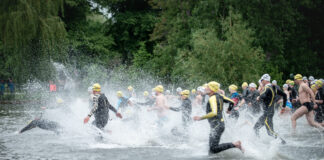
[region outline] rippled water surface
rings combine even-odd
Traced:
[[[147,112],[145,108],[140,111],[129,110],[123,114],[129,120],[119,120],[111,114],[111,120],[103,133],[103,139],[98,139],[98,131],[89,124],[85,125],[82,123],[84,116],[88,114],[89,108],[86,102],[80,99],[68,105],[50,108],[43,111],[40,106],[30,105],[1,105],[0,110],[0,159],[68,159],[72,160],[77,159],[112,159],[116,160],[121,159],[163,159],[324,159],[324,140],[323,133],[307,125],[305,118],[298,120],[298,131],[296,135],[291,134],[290,122],[289,118],[280,118],[275,115],[274,122],[274,129],[287,140],[287,145],[281,145],[278,140],[274,140],[266,135],[265,129],[262,127],[260,138],[256,138],[252,130],[253,125],[245,124],[244,114],[237,123],[226,120],[226,129],[222,137],[221,142],[228,142],[237,140],[241,140],[246,150],[245,155],[236,149],[232,149],[213,156],[208,156],[208,136],[209,132],[208,123],[205,121],[194,123],[189,130],[189,139],[184,140],[171,134],[170,130],[177,125],[181,124],[181,117],[180,113],[170,112],[169,119],[161,129],[155,124],[156,118],[154,112]],[[43,112],[43,118],[55,121],[62,125],[64,129],[62,133],[58,135],[52,132],[43,130],[36,128],[22,134],[16,133],[31,120],[40,115]],[[199,109],[195,109],[194,114],[202,114]],[[112,133],[108,133],[108,128]]]

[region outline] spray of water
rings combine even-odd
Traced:
[[[58,73],[66,80],[64,90],[68,90],[69,94],[62,93],[55,95],[56,99],[60,98],[64,100],[64,103],[57,103],[51,100],[47,105],[52,106],[45,110],[42,117],[57,122],[63,127],[63,132],[58,137],[57,143],[62,143],[86,149],[89,148],[112,149],[123,148],[160,148],[184,150],[187,152],[181,152],[174,156],[178,158],[207,156],[208,150],[209,125],[207,121],[193,122],[188,130],[188,138],[186,139],[180,136],[176,136],[171,133],[172,128],[181,126],[181,113],[177,112],[168,111],[168,119],[161,128],[157,123],[158,120],[157,115],[154,111],[147,111],[148,106],[131,106],[122,113],[124,118],[119,120],[111,111],[109,123],[103,131],[97,129],[91,125],[91,121],[87,124],[83,124],[83,119],[90,111],[88,94],[86,88],[92,83],[99,81],[102,83],[103,91],[112,105],[116,107],[117,101],[116,91],[121,90],[126,94],[128,85],[134,86],[137,96],[131,99],[134,103],[143,101],[142,94],[144,90],[150,91],[153,86],[160,83],[144,73],[140,73],[140,76],[135,78],[124,70],[119,70],[111,71],[109,75],[104,79],[100,79],[97,74],[91,77],[91,73],[87,73],[87,81],[77,80],[71,75],[76,72],[69,72],[62,64],[54,63]],[[231,120],[225,112],[224,115],[226,126],[224,134],[222,135],[221,142],[232,142],[241,140],[246,152],[244,155],[237,149],[229,150],[218,154],[217,157],[256,159],[290,158],[295,156],[291,154],[282,154],[279,140],[275,140],[267,135],[265,129],[262,129],[260,133],[261,137],[256,137],[253,130],[253,126],[257,120],[258,116],[254,118],[247,118],[249,113],[244,110],[241,110],[239,121]],[[277,114],[274,118],[274,128],[283,138],[287,138],[288,145],[297,146],[301,144],[293,140],[297,137],[290,137],[290,123],[289,118],[280,118]],[[40,82],[31,82],[25,86],[32,92],[41,91],[45,90],[46,86]],[[200,107],[193,107],[193,111],[192,116],[197,115],[202,115],[206,112]],[[176,99],[168,101],[168,106],[180,106],[181,102]],[[107,70],[99,70],[96,66],[95,70],[102,73],[107,73]],[[77,84],[84,83],[84,87],[76,88]],[[99,142],[97,138],[99,134],[104,137]],[[323,143],[319,142],[319,144],[323,149]],[[303,128],[299,130],[303,135]],[[95,69],[90,67],[90,71]],[[83,92],[81,93],[72,93],[74,92]],[[323,142],[323,138],[319,139]]]

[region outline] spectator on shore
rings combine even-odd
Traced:
[[[15,86],[11,78],[9,78],[8,81],[8,87],[11,94],[14,94],[15,90]]]
[[[1,80],[0,83],[0,98],[1,100],[3,96],[5,91],[5,84],[4,80]]]
[[[56,92],[56,88],[57,90],[56,85],[53,81],[51,81],[50,79],[49,84],[50,93],[51,92]]]

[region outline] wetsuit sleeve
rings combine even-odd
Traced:
[[[180,107],[170,107],[170,110],[178,112],[181,110]]]
[[[209,98],[209,102],[211,110],[212,111],[207,114],[201,117],[201,119],[206,119],[213,118],[211,117],[217,116],[217,106],[218,108],[217,104],[217,100],[215,95]]]
[[[97,109],[98,107],[98,97],[94,97],[93,99],[93,103],[92,106],[93,106],[89,114],[88,115],[90,118]]]
[[[180,107],[170,107],[170,111],[171,110],[178,112],[183,109],[187,107],[185,106],[188,106],[188,102],[187,101],[183,101]]]
[[[107,99],[106,104],[110,110],[111,110],[115,113],[117,113],[117,109],[112,106],[109,102]]]
[[[154,103],[154,101],[150,99],[151,100],[147,100],[147,101],[142,103],[140,102],[136,103],[139,105],[153,105]]]
[[[229,98],[223,95],[221,95],[223,98],[223,100],[225,103],[229,103],[228,111],[231,111],[233,109],[235,102]]]
[[[281,107],[285,108],[286,106],[287,99],[287,95],[280,89],[277,89],[277,94],[283,97],[283,106]]]

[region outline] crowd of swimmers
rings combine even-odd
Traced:
[[[118,101],[115,107],[110,103],[104,93],[101,92],[101,85],[97,83],[88,88],[90,97],[89,99],[90,109],[89,114],[85,116],[84,123],[88,123],[91,117],[94,117],[92,124],[100,129],[104,129],[108,122],[110,110],[115,113],[116,117],[123,118],[123,115],[128,107],[143,106],[148,106],[147,111],[156,113],[159,125],[163,125],[168,119],[168,111],[181,112],[182,124],[182,129],[176,128],[172,129],[172,133],[176,135],[186,136],[187,128],[195,121],[208,120],[210,125],[209,148],[209,153],[217,153],[232,148],[237,148],[244,152],[240,141],[224,143],[220,144],[220,140],[225,128],[224,114],[228,114],[229,119],[237,120],[240,116],[240,114],[243,110],[253,116],[259,119],[252,125],[256,135],[259,135],[259,131],[263,126],[267,130],[267,134],[274,138],[279,138],[282,144],[287,143],[273,128],[273,118],[276,112],[281,116],[290,116],[292,129],[292,133],[296,132],[297,120],[304,115],[306,115],[306,119],[309,125],[317,128],[322,131],[324,126],[324,98],[323,79],[316,80],[311,76],[308,78],[298,74],[295,75],[293,80],[287,80],[283,86],[279,86],[276,80],[271,80],[270,74],[264,74],[257,83],[250,83],[244,82],[241,86],[241,93],[239,93],[239,87],[233,84],[228,87],[229,93],[227,95],[218,82],[212,81],[196,88],[191,90],[178,88],[176,90],[176,95],[172,95],[170,91],[165,89],[162,85],[158,85],[152,89],[151,95],[148,91],[143,91],[143,95],[137,96],[132,85],[127,88],[128,91],[125,96],[121,90],[116,93]],[[38,119],[21,130],[21,133],[31,128],[38,127],[47,129],[53,127],[58,127],[56,123]],[[192,108],[194,107],[200,108],[206,112],[202,115],[193,115]],[[177,106],[171,106],[168,102],[173,99],[181,101],[181,105]],[[131,98],[137,98],[144,101],[132,101]],[[45,126],[48,122],[49,126]]]

